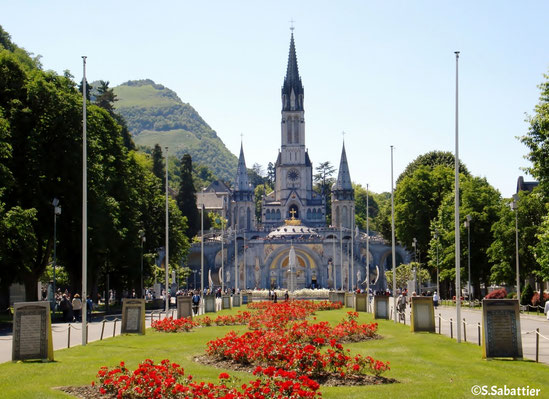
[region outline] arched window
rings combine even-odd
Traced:
[[[296,117],[292,119],[293,125],[293,131],[294,137],[293,142],[297,144],[298,143],[300,142],[299,137],[299,121],[297,117]]]
[[[342,220],[341,222],[343,227],[347,227],[349,226],[348,221],[348,210],[346,206],[343,206],[342,209]]]
[[[270,210],[266,210],[266,220],[270,220],[271,218],[271,214]]]
[[[307,211],[307,220],[311,220],[312,219],[311,215],[311,211],[309,208]],[[314,220],[314,217],[313,218]]]
[[[281,219],[281,213],[279,209],[277,209],[276,214],[276,219],[279,220]]]

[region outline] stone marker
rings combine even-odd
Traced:
[[[12,357],[12,361],[32,359],[54,360],[50,312],[50,302],[43,301],[37,302],[20,302],[14,304],[13,330]]]
[[[482,302],[482,346],[483,358],[507,357],[512,358],[519,359],[523,358],[520,321],[519,304],[518,300],[512,299],[484,299]]]
[[[231,297],[228,295],[222,295],[222,309],[231,309]]]
[[[124,298],[122,304],[122,321],[121,332],[122,334],[135,333],[145,335],[145,299],[136,299]]]
[[[190,296],[182,296],[182,295],[177,297],[177,317],[178,319],[183,318],[188,318],[192,319],[192,297]]]
[[[240,307],[241,305],[240,294],[234,294],[232,297],[232,306],[235,307]]]
[[[355,301],[355,311],[360,312],[368,312],[367,295],[366,293],[359,293],[361,294],[356,294]]]
[[[216,299],[214,295],[206,295],[204,296],[205,302],[205,313],[215,313],[216,311]]]
[[[330,292],[329,295],[329,299],[332,303],[336,303],[339,302],[343,305],[345,305],[345,292],[343,291],[336,291],[334,292]]]
[[[388,304],[389,297],[387,296],[381,295],[378,295],[374,296],[374,318],[377,319],[389,319],[389,302]]]
[[[345,306],[349,308],[354,308],[354,302],[355,300],[354,293],[345,292]]]
[[[420,331],[435,332],[435,328],[434,305],[432,296],[420,296],[418,297],[411,297],[411,331],[416,332]]]
[[[242,292],[241,293],[241,301],[242,305],[245,305],[249,303],[247,302],[251,302],[250,298],[251,296],[248,292],[244,291]]]

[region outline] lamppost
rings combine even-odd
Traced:
[[[168,190],[168,148],[166,145],[165,150],[166,150],[165,155],[165,194],[165,307],[166,317],[169,310],[169,271],[169,213]]]
[[[370,239],[369,230],[369,185],[368,183],[366,189],[367,198],[366,211],[367,215],[366,224],[366,276],[367,284],[366,289],[367,297],[367,308],[369,312],[370,306],[370,301],[369,290],[370,284],[370,280],[369,259],[370,261],[369,244]]]
[[[454,223],[455,233],[454,237],[455,241],[455,276],[456,306],[456,320],[458,324],[461,319],[461,288],[460,265],[461,261],[460,242],[460,213],[459,206],[460,202],[459,185],[459,92],[458,88],[459,78],[458,72],[459,58],[460,51],[455,51],[456,61],[456,87],[455,120],[455,153],[454,157],[455,164],[454,173],[455,177],[454,194]],[[457,335],[457,343],[461,343],[461,329],[456,327]]]
[[[394,188],[393,165],[393,151],[394,147],[392,145],[390,146],[391,150],[391,227],[392,261],[393,283],[393,289],[392,296],[393,294],[394,323],[398,322],[397,321],[397,314],[396,310],[397,306],[396,299],[396,257],[395,234],[395,226],[394,203]]]
[[[194,270],[192,271],[194,278],[193,288],[196,290],[196,275],[198,272],[198,270]]]
[[[414,249],[414,261],[416,264],[413,269],[414,273],[414,288],[419,294],[420,292],[420,284],[418,284],[418,278],[419,274],[417,268],[417,240],[414,236],[413,240],[412,245]]]
[[[468,232],[468,296],[469,304],[471,307],[471,256],[470,235],[470,226],[472,219],[471,215],[466,215],[466,219],[463,225],[467,228]]]
[[[144,290],[144,286],[143,265],[143,247],[145,240],[146,242],[145,232],[142,230],[140,230],[139,233],[141,252],[140,261],[141,281],[141,294],[142,298],[145,298]]]
[[[515,213],[515,240],[516,262],[516,276],[517,294],[517,298],[520,304],[520,285],[519,262],[519,246],[518,223],[518,202],[519,198],[518,194],[513,194],[513,200],[511,203],[511,208]]]
[[[53,241],[54,249],[52,266],[53,268],[53,301],[54,309],[55,311],[56,297],[55,299],[56,291],[56,222],[57,216],[61,214],[61,207],[59,204],[59,199],[54,198],[52,202],[54,209],[54,237]]]

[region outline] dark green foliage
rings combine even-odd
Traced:
[[[86,100],[89,101],[91,100],[91,93],[93,89],[93,86],[86,80]],[[83,89],[83,84],[84,80],[83,80],[79,83],[78,88],[79,91],[82,95]]]
[[[114,104],[117,100],[116,96],[112,88],[109,88],[109,82],[107,81],[100,80],[97,89],[97,93],[94,103],[98,106],[106,110],[109,114],[114,115]]]
[[[187,217],[188,224],[188,228],[186,232],[187,237],[190,238],[194,237],[200,229],[200,222],[199,218],[200,216],[196,204],[196,190],[193,181],[193,174],[192,159],[189,154],[185,154],[181,159],[180,174],[180,187],[176,199],[177,205],[183,216]]]
[[[366,219],[368,214],[370,220],[369,227],[371,231],[374,227],[372,221],[372,220],[378,216],[379,212],[379,207],[377,202],[373,196],[371,191],[367,193],[366,189],[360,185],[354,185],[355,195],[355,214],[356,224],[361,230],[366,232]],[[366,207],[367,202],[369,208],[367,213]]]
[[[534,294],[534,291],[531,285],[528,282],[521,293],[521,296],[520,301],[521,305],[532,305],[531,301]]]
[[[446,166],[451,168],[455,168],[455,159],[454,155],[450,152],[444,151],[432,151],[427,153],[426,153],[419,156],[413,161],[409,164],[408,164],[406,168],[397,179],[397,186],[403,178],[412,175],[417,168],[421,166],[425,166],[432,168],[439,165]],[[460,161],[460,173],[469,176],[470,174],[468,170],[464,164]]]
[[[50,262],[53,243],[53,197],[59,198],[63,211],[57,222],[58,262],[68,272],[71,282],[71,292],[80,291],[81,271],[82,97],[69,77],[30,68],[15,55],[6,50],[0,50],[0,176],[2,180],[0,191],[0,261],[0,285],[3,289],[13,281],[25,283],[28,300],[36,300],[36,283]],[[153,252],[162,245],[163,232],[164,199],[159,180],[148,170],[150,163],[143,155],[127,150],[121,132],[122,128],[108,112],[89,103],[87,117],[88,179],[88,279],[92,294],[105,287],[106,274],[111,275],[111,285],[120,295],[124,290],[139,287],[140,243],[138,231],[143,229],[147,236],[145,253]],[[188,242],[183,234],[186,224],[174,202],[170,201],[170,256],[177,264],[187,252]],[[146,264],[145,274],[150,276],[150,265]]]
[[[159,144],[156,144],[152,152],[153,166],[152,170],[154,175],[161,181],[161,186],[163,192],[165,189],[165,172],[163,155],[162,150]]]

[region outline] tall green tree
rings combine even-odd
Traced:
[[[165,189],[165,176],[164,159],[162,150],[159,144],[155,144],[152,154],[153,164],[153,174],[162,181],[161,185],[163,192]]]
[[[181,160],[180,175],[180,186],[179,191],[176,197],[177,205],[183,216],[187,217],[188,224],[187,237],[190,238],[194,237],[200,229],[200,216],[197,208],[196,191],[193,181],[193,172],[192,159],[189,154],[184,154]]]
[[[325,203],[325,208],[326,220],[329,225],[331,222],[331,202],[330,198],[331,188],[335,181],[336,180],[332,177],[336,170],[336,168],[331,165],[330,160],[325,162],[321,162],[315,169],[316,172],[313,176],[313,180],[315,184],[314,189],[324,197]]]
[[[361,230],[366,231],[366,223],[367,215],[369,216],[370,220],[369,226],[371,230],[374,228],[372,221],[378,215],[379,211],[379,207],[374,197],[372,192],[367,192],[365,188],[358,184],[354,184],[353,186],[355,193],[355,223]],[[367,202],[368,204],[368,213],[367,210]]]
[[[117,100],[117,97],[112,88],[109,88],[109,81],[100,80],[97,89],[97,94],[95,97],[95,104],[100,107],[106,110],[109,114],[114,115],[114,104]]]

